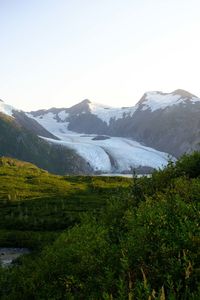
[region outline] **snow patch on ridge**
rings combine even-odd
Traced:
[[[35,117],[34,118],[32,114],[28,113],[26,113],[27,116],[35,120],[41,125],[48,131],[52,133],[54,135],[56,135],[60,133],[66,133],[68,130],[68,122],[58,122],[56,118],[55,119],[55,114],[51,112],[49,112],[45,114],[40,116]],[[67,115],[66,111],[64,115],[64,112],[63,114],[59,113],[59,118],[63,118],[64,119]]]
[[[194,97],[192,97],[191,102],[194,103],[200,102],[200,98]]]
[[[100,119],[105,122],[109,125],[111,119],[115,119],[115,120],[123,118],[123,117],[128,115],[132,116],[136,110],[136,107],[120,108],[116,108],[108,106],[93,102],[89,102],[88,104],[89,106],[90,112],[95,115]]]
[[[141,104],[143,105],[142,110],[144,111],[148,109],[149,109],[153,112],[159,109],[164,109],[167,107],[175,105],[178,105],[187,101],[189,101],[193,103],[200,102],[200,99],[194,96],[190,98],[184,97],[183,97],[180,95],[175,93],[163,94],[165,93],[155,92],[149,92],[145,94],[145,98],[142,102]]]
[[[87,104],[89,108],[90,113],[94,115],[95,115],[109,126],[111,119],[115,119],[116,120],[121,119],[126,116],[132,116],[136,110],[137,109],[137,105],[133,107],[120,108],[116,108],[105,105],[104,105],[97,103],[88,101]],[[53,130],[52,126],[58,126],[55,124],[56,116],[55,118],[55,113],[49,112],[46,113],[39,116],[35,117],[30,113],[26,113],[28,117],[33,118],[37,121],[48,130],[49,129],[45,126],[50,126]],[[66,121],[70,115],[71,114],[67,112],[64,109],[58,113],[57,117],[60,122],[58,122],[61,127],[61,123]],[[77,116],[81,114],[86,114],[86,110],[81,112],[76,114]],[[52,121],[54,125],[50,124],[51,120]]]
[[[70,113],[68,113],[64,110],[60,112],[59,111],[58,116],[61,121],[64,121],[68,118],[69,114]]]

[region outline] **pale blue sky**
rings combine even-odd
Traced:
[[[53,107],[67,107],[89,97],[93,101],[118,106],[130,106],[135,104],[144,92],[151,90],[160,90],[167,92],[182,88],[200,96],[200,83],[199,79],[200,61],[200,0],[195,0],[0,0],[0,34],[1,38],[0,55],[0,98],[12,105],[25,110]]]

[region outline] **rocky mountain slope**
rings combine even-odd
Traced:
[[[92,170],[85,161],[85,160],[78,155],[74,151],[60,145],[55,145],[51,144],[40,138],[30,130],[18,123],[18,121],[12,116],[7,115],[8,111],[4,112],[5,113],[0,112],[0,156],[8,156],[16,158],[36,164],[36,165],[53,173],[60,174],[66,174],[91,173]],[[42,132],[46,133],[46,129]],[[38,129],[40,127],[38,123]]]
[[[31,132],[37,135],[46,136],[44,137],[55,138],[56,140],[56,137],[54,136],[43,127],[36,121],[34,119],[30,118],[26,115],[26,113],[21,110],[18,110],[10,105],[7,104],[0,100],[0,113],[9,116],[14,119],[17,124],[22,126],[26,128]]]
[[[199,149],[200,135],[200,99],[193,95],[183,90],[177,90],[170,94],[166,94],[159,92],[146,93],[138,103],[136,110],[130,121],[124,129],[123,119],[121,123],[117,125],[122,129],[121,133],[130,136],[138,141],[142,142],[149,146],[162,151],[165,151],[177,157],[186,152],[191,152]]]

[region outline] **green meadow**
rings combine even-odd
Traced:
[[[51,241],[62,231],[80,222],[81,214],[91,211],[97,213],[106,203],[111,196],[127,189],[131,183],[129,179],[105,177],[73,176],[57,176],[38,168],[31,164],[4,157],[0,161],[0,246],[23,246],[33,248],[45,244],[49,237]]]

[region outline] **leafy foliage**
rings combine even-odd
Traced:
[[[120,190],[127,189],[130,181],[131,180],[118,178],[120,179],[102,177],[72,176],[56,176],[38,168],[32,164],[23,162],[10,158],[2,157],[0,160],[0,181],[1,185],[0,194],[0,245],[26,245],[30,246],[32,238],[32,231],[41,232],[47,232],[52,233],[50,236],[56,236],[52,232],[59,232],[80,222],[80,216],[86,212],[95,210],[97,213],[109,198],[111,194],[117,194]],[[33,247],[38,239],[34,236]],[[20,232],[25,232],[26,239]],[[9,234],[12,230],[15,234]],[[30,230],[29,239],[27,236]]]
[[[200,273],[200,180],[197,166],[200,159],[200,153],[196,152],[192,155],[187,155],[181,158],[176,164],[172,162],[163,170],[154,172],[151,178],[135,178],[131,181],[127,179],[84,177],[58,177],[47,174],[39,174],[40,184],[47,177],[55,182],[53,190],[60,198],[64,191],[58,182],[62,182],[69,193],[69,197],[75,201],[86,195],[90,200],[77,221],[65,230],[57,234],[53,242],[48,242],[35,257],[23,257],[18,265],[0,271],[1,299],[127,299],[142,299],[196,300],[200,298],[200,289],[199,285]],[[31,200],[31,195],[24,200],[34,207],[40,200]],[[56,213],[61,223],[60,212],[60,206]],[[80,209],[83,201],[75,202]]]

